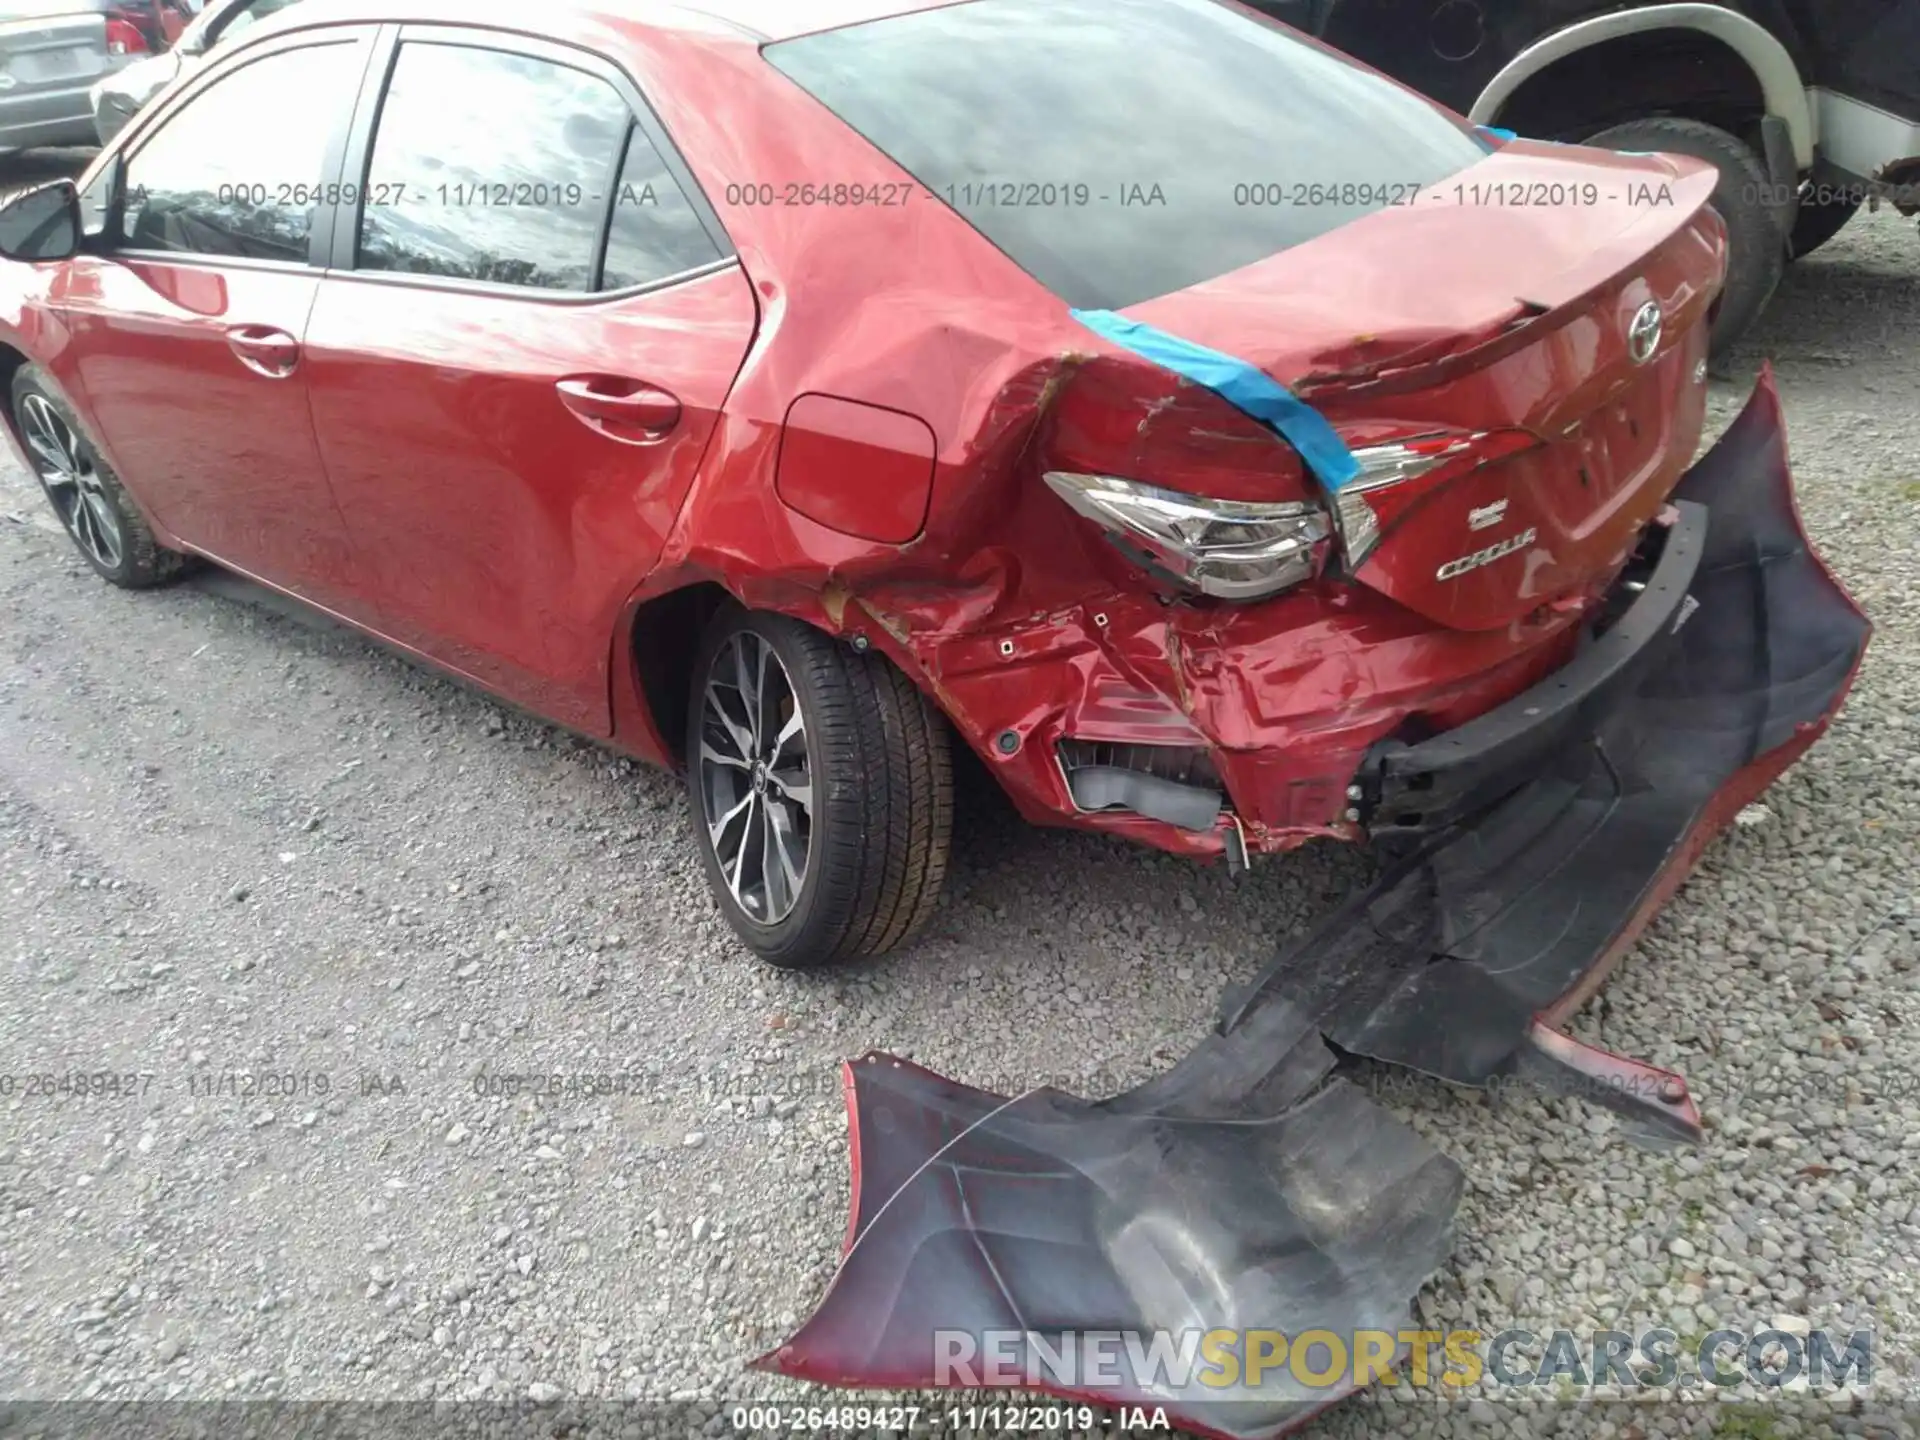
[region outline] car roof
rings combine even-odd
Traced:
[[[774,41],[922,10],[939,8],[966,0],[624,0],[542,0],[534,7],[525,0],[309,0],[276,13],[266,23],[281,31],[330,20],[453,23],[534,33],[564,34],[580,24],[639,25],[657,29],[730,32],[755,43]]]
[[[688,0],[684,8],[706,13],[766,40],[777,40],[866,22],[909,12],[944,7],[960,0]]]

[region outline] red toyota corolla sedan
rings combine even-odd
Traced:
[[[1725,261],[1707,166],[1526,142],[1483,131],[1277,23],[1218,0],[714,0],[535,6],[498,0],[311,0],[258,28],[145,111],[79,180],[16,199],[0,219],[0,347],[13,439],[91,566],[116,585],[153,586],[202,556],[286,592],[554,722],[687,774],[694,828],[718,902],[749,947],[777,965],[808,966],[894,947],[926,919],[941,889],[949,829],[951,736],[975,750],[1025,815],[1236,864],[1319,837],[1432,836],[1523,783],[1627,671],[1562,670],[1648,596],[1685,520],[1668,502],[1702,434],[1707,326]],[[1503,732],[1468,764],[1439,763],[1432,746],[1496,712]]]

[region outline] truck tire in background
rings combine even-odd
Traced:
[[[1710,162],[1721,171],[1712,202],[1728,228],[1730,255],[1727,279],[1711,334],[1711,351],[1717,357],[1722,356],[1762,313],[1782,276],[1787,255],[1778,220],[1765,201],[1773,186],[1764,162],[1752,148],[1731,133],[1701,121],[1659,115],[1612,126],[1587,138],[1584,143],[1615,150],[1682,154]]]
[[[1863,205],[1862,199],[1843,196],[1826,199],[1810,198],[1804,191],[1789,242],[1789,256],[1796,260],[1810,253],[1839,233]]]

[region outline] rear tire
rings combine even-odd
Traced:
[[[36,366],[19,369],[12,383],[11,402],[16,430],[46,497],[83,558],[100,577],[121,588],[142,589],[169,583],[189,568],[189,557],[161,546],[114,471],[87,438],[75,414]]]
[[[762,959],[781,968],[810,969],[895,948],[922,927],[938,900],[946,871],[952,814],[951,762],[946,724],[907,677],[877,655],[861,655],[798,620],[731,608],[716,615],[698,649],[689,703],[686,779],[695,838],[715,900],[740,939]]]
[[[1586,144],[1618,150],[1675,153],[1710,161],[1721,174],[1711,202],[1727,226],[1730,252],[1728,273],[1710,335],[1710,350],[1718,359],[1760,316],[1782,278],[1786,255],[1777,218],[1764,200],[1773,188],[1766,166],[1752,148],[1728,132],[1696,120],[1663,116],[1635,120],[1609,128],[1587,138]]]

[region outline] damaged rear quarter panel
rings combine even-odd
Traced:
[[[717,581],[746,605],[788,613],[835,634],[865,637],[917,681],[994,771],[1028,820],[1114,831],[1187,854],[1219,853],[1222,833],[1186,832],[1127,813],[1078,814],[1054,754],[1059,738],[1210,745],[1253,849],[1282,849],[1319,834],[1355,835],[1344,819],[1344,789],[1365,749],[1415,710],[1445,724],[1489,709],[1565,659],[1576,614],[1557,610],[1475,634],[1442,630],[1362,587],[1319,586],[1260,604],[1204,607],[1167,597],[1041,483],[1046,462],[1100,464],[1160,481],[1178,456],[1177,489],[1244,499],[1310,495],[1293,452],[1213,394],[1120,358],[1072,320],[1065,306],[891,162],[747,49],[688,40],[675,85],[658,89],[662,112],[734,241],[760,307],[759,330],[665,552],[633,604],[697,582]],[[923,528],[900,544],[822,525],[783,500],[778,480],[783,423],[796,396],[825,395],[918,420],[933,436],[933,466]],[[738,205],[739,185],[821,179],[904,190],[903,203],[879,205]],[[1510,413],[1565,387],[1565,345],[1513,360],[1477,392],[1485,405]],[[773,85],[792,103],[733,108],[725,125],[679,97]],[[1296,251],[1320,266],[1338,234]]]
[[[1064,612],[1111,583],[1112,562],[1099,538],[1024,477],[1018,464],[1043,410],[1079,361],[1073,347],[1083,341],[1062,305],[871,147],[749,51],[690,39],[678,83],[659,92],[663,112],[735,243],[761,309],[759,329],[702,468],[657,568],[634,598],[637,603],[699,581],[716,580],[746,604],[790,613],[837,634],[864,633],[938,698],[969,742],[984,750],[991,739],[968,700],[942,683],[938,656],[946,639]],[[783,500],[777,481],[783,422],[796,396],[825,395],[914,418],[931,433],[935,456],[923,527],[903,544],[864,538],[809,518]],[[904,203],[862,206],[728,204],[738,186],[823,176],[910,191]],[[769,84],[791,92],[791,107],[740,107],[724,124],[673,97]]]

